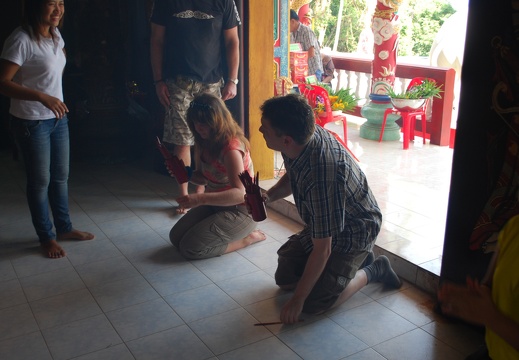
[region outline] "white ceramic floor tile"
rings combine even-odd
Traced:
[[[71,263],[75,266],[81,265],[112,258],[115,257],[122,256],[122,254],[118,248],[108,239],[100,239],[96,237],[94,240],[77,242],[73,249],[67,253],[67,257]]]
[[[88,290],[84,289],[63,294],[31,302],[31,308],[39,325],[40,329],[46,329],[103,313],[100,308]]]
[[[341,359],[352,354],[368,348],[368,345],[363,342],[352,334],[329,319],[324,319],[286,332],[281,333],[278,337],[301,357],[308,360],[317,359]],[[318,345],[315,340],[319,338]]]
[[[122,344],[118,344],[120,345],[111,346],[105,349],[93,352],[89,354],[81,356],[74,358],[74,360],[135,360],[135,359],[127,347]]]
[[[226,254],[219,257],[194,261],[191,263],[195,266],[210,279],[214,282],[216,282],[232,278],[238,276],[258,271],[258,267],[237,252]]]
[[[160,295],[165,296],[206,285],[211,283],[210,279],[208,278],[194,266],[187,262],[180,263],[163,270],[148,274],[144,274],[144,276]]]
[[[52,358],[43,337],[39,331],[36,331],[28,334],[7,340],[0,341],[0,358],[8,360],[25,360],[30,359],[47,360],[51,360]]]
[[[40,249],[39,243],[36,241],[33,248],[23,251],[10,261],[11,262],[19,278],[23,277],[40,274],[51,271],[61,269],[71,269],[72,267],[68,258],[51,259],[54,261],[49,262],[49,258],[43,255]]]
[[[160,236],[156,232],[151,229],[147,229],[143,231],[134,231],[130,233],[122,235],[112,236],[110,239],[124,255],[129,256],[136,252],[152,249],[169,244]]]
[[[414,330],[375,346],[373,346],[373,349],[389,360],[400,360],[429,359],[434,360],[438,359],[445,360],[460,360],[465,359],[463,355],[445,343],[438,340],[421,329],[414,329]]]
[[[94,286],[109,282],[136,276],[140,274],[138,272],[135,268],[127,259],[121,256],[101,260],[80,265],[75,267],[77,271],[87,286]]]
[[[152,229],[149,226],[137,216],[132,216],[121,219],[108,221],[98,224],[102,231],[110,238],[115,237],[132,234],[138,232]]]
[[[140,275],[133,277],[109,282],[96,286],[91,286],[90,291],[101,308],[105,312],[123,308],[129,306],[145,302],[159,298],[159,295],[147,281]]]
[[[218,356],[218,359],[223,360],[262,360],[266,359],[287,360],[297,360],[302,359],[287,346],[278,339],[274,337],[269,338],[250,345],[245,346],[241,348]]]
[[[136,360],[161,360],[165,359],[194,360],[201,360],[209,358],[213,354],[208,348],[192,330],[187,325],[182,325],[177,327],[158,333],[127,342],[128,347],[134,356]]]
[[[279,295],[282,291],[275,283],[272,278],[261,271],[251,273],[215,283],[237,302],[243,306]]]
[[[405,333],[417,327],[407,320],[381,305],[375,302],[371,302],[364,305],[330,316],[332,320],[368,345],[373,346],[380,343]]]
[[[31,301],[37,300],[78,290],[85,289],[85,285],[77,273],[69,268],[50,271],[39,275],[33,275],[19,279],[28,300]]]
[[[240,307],[240,305],[218,287],[214,283],[194,289],[185,291],[164,297],[164,298],[181,318],[187,323],[208,317]],[[208,298],[212,301],[207,301]]]
[[[302,229],[292,198],[275,203],[277,211],[269,206],[267,219],[257,226],[268,235],[266,241],[217,258],[195,261],[184,260],[169,241],[169,231],[179,217],[173,213],[178,188],[170,177],[154,172],[148,155],[134,162],[116,164],[72,163],[69,183],[71,216],[75,227],[96,233],[96,241],[62,241],[68,257],[52,261],[43,256],[28,214],[24,190],[25,175],[22,164],[13,162],[7,153],[0,153],[0,213],[9,212],[0,222],[0,359],[149,360],[178,359],[182,360],[251,359],[354,359],[373,360],[390,359],[460,359],[476,350],[483,340],[482,334],[467,325],[449,322],[430,313],[429,306],[435,301],[415,289],[414,283],[434,290],[441,265],[442,234],[448,197],[452,149],[414,143],[408,151],[403,151],[401,142],[378,142],[358,138],[359,125],[350,123],[348,144],[358,157],[384,215],[384,221],[374,252],[389,256],[393,267],[405,281],[400,290],[385,290],[380,283],[369,284],[344,304],[319,316],[302,314],[303,322],[292,325],[252,326],[257,322],[277,321],[282,307],[293,293],[278,290],[273,279],[277,264],[277,249],[293,234]],[[262,180],[261,184],[273,184],[272,180]]]
[[[22,304],[0,310],[0,341],[13,338],[34,332],[39,330],[38,325],[32,311],[28,304]]]
[[[219,355],[270,337],[272,334],[262,326],[253,326],[256,321],[253,317],[241,308],[190,323],[189,326],[204,343],[212,350],[215,355]]]
[[[163,331],[184,324],[182,320],[163,299],[156,299],[151,301],[109,312],[106,315],[123,340],[126,341],[132,340]]]
[[[18,279],[13,279],[11,280],[0,281],[0,309],[2,309],[21,304],[27,303],[27,299],[20,283]]]
[[[122,341],[112,326],[104,315],[99,315],[42,331],[43,335],[52,355],[54,360],[63,360],[68,359],[103,349],[122,343]]]
[[[380,304],[393,311],[412,323],[418,326],[422,326],[431,322],[440,317],[434,313],[434,307],[437,301],[429,295],[415,288],[408,288],[393,294],[382,298],[376,301]]]

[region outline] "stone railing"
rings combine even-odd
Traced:
[[[427,77],[435,80],[437,84],[442,86],[443,91],[441,95],[441,99],[435,98],[433,102],[430,122],[432,123],[428,132],[429,137],[432,144],[443,146],[449,145],[452,114],[453,108],[455,77],[455,70],[424,65],[397,63],[395,87],[404,90],[411,79],[415,77]],[[332,57],[338,76],[336,86],[339,88],[351,88],[359,99],[368,99],[370,93],[371,75],[371,66],[372,60],[367,58],[357,57],[354,55],[342,53],[333,53],[329,55]],[[361,116],[360,110],[365,101],[361,101],[352,114],[357,116]],[[416,130],[420,130],[420,125],[418,122]]]

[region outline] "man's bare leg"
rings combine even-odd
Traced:
[[[186,166],[191,166],[191,155],[190,146],[180,145],[174,145],[173,154],[174,155],[183,161]],[[188,183],[182,183],[184,184],[179,184],[180,196],[184,196],[188,194]],[[186,213],[186,209],[182,208],[179,205],[176,212],[178,214],[182,214]]]
[[[370,282],[376,281],[381,282],[385,285],[396,289],[400,288],[402,284],[398,276],[392,268],[388,258],[382,254],[371,264],[357,271],[354,278],[349,283],[331,308],[335,307],[343,303],[350,298]]]
[[[262,231],[258,230],[253,230],[249,235],[242,239],[229,243],[225,252],[223,253],[229,253],[246,247],[254,243],[256,243],[262,241],[266,239],[266,236]]]
[[[346,287],[339,296],[336,301],[331,308],[336,307],[350,299],[353,295],[359,291],[368,284],[368,279],[366,274],[364,270],[358,270],[356,273],[354,278],[350,281]]]

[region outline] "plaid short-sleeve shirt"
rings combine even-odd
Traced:
[[[284,159],[294,198],[299,214],[309,229],[312,238],[321,238],[332,237],[332,251],[347,253],[358,250],[371,250],[381,226],[382,216],[375,198],[370,189],[365,175],[343,146],[327,131],[317,126],[315,132],[309,143],[298,158],[292,160],[284,155]],[[310,252],[313,247],[311,238],[306,238],[303,244],[305,251]]]
[[[291,33],[291,42],[296,43],[300,43],[304,51],[308,51],[313,45],[315,52],[313,57],[308,59],[308,75],[315,75],[318,69],[323,73],[323,66],[321,57],[320,52],[320,48],[318,40],[311,28],[301,23],[300,22],[298,29],[294,32]]]

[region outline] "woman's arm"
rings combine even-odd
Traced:
[[[200,170],[194,170],[190,180],[188,181],[196,185],[200,185],[204,186],[207,185],[207,180],[202,174]]]
[[[59,99],[44,93],[18,84],[12,80],[21,67],[17,64],[4,59],[0,59],[0,93],[10,98],[32,101],[37,101],[41,103],[46,107],[51,110],[58,119],[62,118],[68,111],[67,106]]]
[[[468,279],[467,285],[460,285],[448,283],[443,284],[438,293],[438,297],[441,303],[442,311],[446,314],[458,317],[470,323],[481,325],[491,330],[507,342],[519,352],[519,324],[499,310],[493,302],[490,287],[480,284],[474,280]]]
[[[238,176],[238,175],[244,171],[242,153],[237,150],[232,150],[227,152],[224,158],[224,163],[228,176],[231,189],[225,190],[220,192],[200,193],[191,194],[175,199],[183,208],[191,208],[203,205],[228,206],[237,205],[244,202],[245,189]]]

